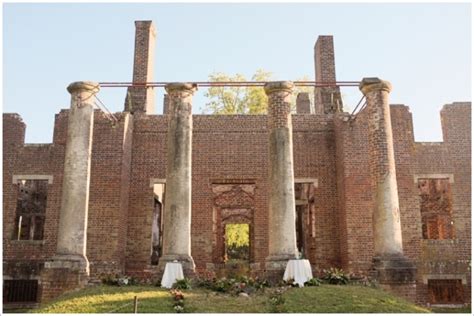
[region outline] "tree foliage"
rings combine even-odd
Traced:
[[[267,112],[268,102],[267,97],[264,91],[263,87],[210,87],[204,96],[210,100],[206,104],[204,112],[214,114],[264,114]],[[240,74],[236,74],[232,76],[221,72],[216,72],[209,75],[209,81],[214,82],[232,82],[247,81],[244,75]],[[259,68],[252,77],[250,81],[272,81],[272,73]],[[292,101],[293,110],[295,107],[296,97],[299,92],[308,92],[311,96],[313,92],[313,87],[303,87],[297,86],[294,90]],[[307,81],[311,79],[305,76],[295,81]]]
[[[227,246],[232,247],[238,247],[249,246],[249,225],[247,224],[227,224],[225,227],[226,242]]]

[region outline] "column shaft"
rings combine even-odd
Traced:
[[[374,241],[375,253],[376,257],[399,255],[403,254],[399,205],[397,184],[390,109],[388,95],[391,89],[390,83],[376,78],[364,78],[361,84],[361,91],[366,95],[369,114],[369,137],[370,169],[373,187],[375,194],[375,206],[373,216]]]
[[[89,196],[91,153],[94,115],[93,102],[95,93],[99,92],[99,87],[97,83],[89,82],[75,82],[68,86],[68,90],[71,94],[71,106],[68,118],[68,127],[65,160],[60,214],[57,247],[57,255],[62,256],[80,257],[85,258],[86,254],[87,224]]]
[[[167,166],[166,189],[164,207],[163,256],[159,262],[163,264],[169,261],[177,260],[183,263],[185,269],[194,269],[194,264],[191,254],[191,164],[192,142],[192,96],[195,90],[195,85],[183,83],[173,83],[166,86],[166,90],[169,95],[170,106],[168,114],[169,123],[168,127],[167,150]]]
[[[268,118],[269,140],[270,148],[269,155],[270,175],[269,228],[269,256],[267,259],[267,266],[278,268],[285,267],[288,259],[296,259],[297,255],[295,221],[295,204],[293,162],[292,132],[291,111],[291,97],[293,86],[292,82],[272,82],[265,85],[265,92],[267,93],[269,105],[268,110]]]

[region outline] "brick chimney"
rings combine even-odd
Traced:
[[[134,64],[133,69],[133,83],[141,83],[153,81],[154,57],[156,32],[152,21],[135,21],[135,25],[136,29],[135,38]],[[155,113],[155,106],[154,102],[155,96],[154,89],[151,87],[147,88],[143,87],[128,87],[124,110],[133,113],[141,112],[151,114]]]
[[[319,36],[314,48],[315,74],[316,81],[321,82],[336,82],[335,60],[334,53],[333,36]],[[316,114],[326,114],[338,112],[342,112],[342,106],[343,106],[339,87],[315,87],[315,99],[314,101]]]
[[[301,92],[302,93],[298,93],[296,100],[296,113],[299,114],[311,114],[311,104],[309,96],[309,93]]]

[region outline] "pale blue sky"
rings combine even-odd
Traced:
[[[18,112],[27,124],[26,142],[52,142],[54,116],[60,109],[69,107],[69,96],[65,87],[71,82],[81,80],[106,81],[131,81],[133,60],[134,20],[153,20],[157,29],[155,81],[206,81],[208,74],[214,71],[245,74],[249,79],[258,67],[273,72],[275,80],[295,80],[305,75],[314,79],[313,47],[318,35],[334,34],[337,79],[346,81],[359,80],[364,77],[376,76],[392,82],[391,103],[409,105],[414,116],[415,136],[418,141],[438,141],[442,139],[438,112],[445,103],[471,100],[471,4],[331,4],[317,3],[295,4],[89,4],[9,4],[4,4],[3,19],[3,112]],[[112,111],[122,111],[125,89],[105,88],[98,95]],[[353,107],[361,96],[357,88],[343,89],[349,107]],[[202,88],[194,98],[194,113],[201,113],[205,100]],[[156,111],[161,114],[163,90],[157,89]]]

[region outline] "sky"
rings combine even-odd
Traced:
[[[68,84],[75,81],[88,80],[99,82],[122,81],[129,82],[132,78],[135,20],[152,20],[157,30],[157,39],[155,57],[155,81],[206,81],[211,72],[240,73],[250,79],[258,68],[273,72],[272,80],[296,80],[306,76],[314,80],[313,48],[318,35],[334,35],[337,81],[357,81],[365,77],[379,77],[392,83],[390,103],[408,105],[413,115],[416,141],[443,141],[439,113],[443,105],[457,101],[471,101],[471,39],[471,4],[428,3],[416,4],[407,3],[331,4],[324,3],[234,4],[189,4],[156,3],[134,4],[121,3],[107,4],[89,3],[59,4],[3,3],[3,112],[20,114],[27,125],[26,143],[48,143],[52,141],[55,114],[69,107],[70,96],[66,90]],[[103,88],[98,95],[112,112],[122,111],[126,90],[122,88]],[[344,88],[342,92],[348,109],[352,109],[362,95],[357,88]],[[206,103],[204,87],[195,94],[192,112],[201,114]],[[163,89],[156,89],[156,113],[162,113]]]

